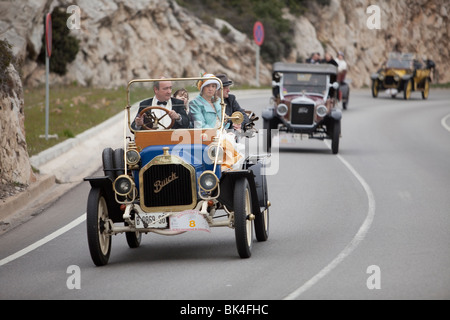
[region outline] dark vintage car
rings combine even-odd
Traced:
[[[379,71],[371,75],[372,85],[372,97],[377,98],[381,90],[386,90],[394,99],[399,93],[403,92],[403,98],[406,100],[410,99],[412,91],[416,91],[421,92],[423,99],[428,99],[431,80],[431,72],[435,65],[433,61],[427,59],[425,62],[421,62],[415,59],[413,54],[408,53],[404,54],[398,53],[390,53],[388,60]]]
[[[348,108],[350,99],[350,86],[351,80],[346,78],[347,71],[346,70],[344,71],[338,72],[337,77],[337,81],[339,85],[338,94],[338,99],[339,101],[342,105],[342,109],[345,110]]]
[[[291,64],[278,62],[273,65],[273,94],[270,107],[263,111],[262,115],[264,128],[267,136],[267,151],[271,152],[272,138],[279,132],[307,135],[311,139],[317,139],[322,140],[331,139],[332,154],[337,154],[339,149],[339,143],[341,132],[341,125],[342,111],[337,106],[337,97],[339,85],[336,81],[337,73],[337,68],[330,64]]]
[[[98,266],[106,265],[110,257],[112,237],[124,232],[130,249],[140,246],[142,234],[150,233],[171,236],[191,231],[208,231],[215,227],[226,227],[234,229],[237,251],[241,258],[250,258],[254,234],[258,241],[267,241],[269,233],[269,203],[265,169],[265,158],[257,155],[244,155],[240,152],[233,134],[224,129],[229,120],[239,124],[243,119],[242,113],[236,113],[229,117],[225,115],[225,108],[223,104],[215,127],[173,129],[174,121],[166,125],[161,124],[169,111],[163,107],[148,106],[141,110],[140,115],[145,114],[151,121],[137,130],[131,126],[137,111],[131,112],[132,106],[138,104],[146,94],[153,95],[152,86],[156,81],[172,81],[173,91],[179,88],[194,88],[199,78],[182,79],[160,79],[134,80],[129,83],[127,89],[127,105],[125,109],[124,135],[121,149],[104,148],[102,155],[104,175],[84,178],[91,186],[87,206],[87,238],[92,261]],[[248,133],[242,139],[252,138]],[[219,78],[212,78],[222,84]]]

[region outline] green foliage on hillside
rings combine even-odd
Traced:
[[[262,21],[265,31],[265,40],[261,48],[261,56],[268,62],[272,63],[283,57],[287,57],[294,45],[292,41],[293,32],[288,20],[282,18],[283,8],[287,8],[291,14],[298,16],[304,14],[312,2],[316,2],[320,5],[328,5],[331,0],[317,0],[313,1],[303,0],[229,0],[225,1],[221,0],[210,1],[196,0],[176,0],[180,5],[190,10],[206,23],[213,25],[214,18],[219,18],[227,21],[238,30],[246,34],[252,39],[253,37],[253,26],[256,21]]]
[[[0,98],[7,96],[12,86],[10,82],[11,80],[7,73],[7,69],[10,64],[13,64],[18,70],[18,61],[14,56],[12,50],[12,45],[5,39],[0,41]]]
[[[52,25],[52,53],[50,59],[50,71],[61,75],[65,75],[67,71],[67,65],[73,61],[74,61],[79,50],[79,41],[74,37],[70,35],[70,31],[67,26],[67,19],[71,16],[62,9],[57,8],[51,13]],[[39,56],[38,61],[43,64],[45,63],[45,33],[42,38],[42,48]]]

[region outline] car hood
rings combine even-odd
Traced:
[[[286,103],[286,102],[291,103],[306,103],[323,104],[324,102],[324,97],[320,95],[310,94],[306,94],[304,95],[291,95],[285,96],[283,101]]]

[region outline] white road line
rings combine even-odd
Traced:
[[[338,159],[344,164],[357,179],[359,181],[366,193],[368,198],[368,213],[363,223],[352,240],[336,258],[332,261],[318,273],[296,290],[282,300],[295,300],[302,294],[313,286],[320,280],[328,274],[356,249],[356,248],[364,239],[373,221],[375,214],[375,199],[370,187],[355,169],[341,156],[337,155]],[[329,147],[328,143],[325,144]]]
[[[450,132],[450,126],[448,125],[447,124],[447,120],[450,119],[450,114],[446,116],[441,120],[441,122],[442,126],[448,131]]]
[[[1,260],[0,261],[0,266],[2,266],[21,257],[30,252],[38,248],[54,239],[68,231],[77,226],[86,220],[86,212],[84,214],[70,223],[54,232],[40,240],[17,252]]]

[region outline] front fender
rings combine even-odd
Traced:
[[[271,120],[275,118],[275,109],[273,107],[269,107],[268,109],[262,111],[262,118],[266,120]]]
[[[340,121],[342,118],[342,111],[339,109],[333,109],[331,112],[331,118],[337,121]]]
[[[343,85],[342,83],[339,90],[343,93],[342,94],[343,97],[347,97],[349,93],[349,85],[345,83]]]
[[[85,177],[84,180],[85,181],[89,182],[92,188],[102,188],[106,190],[108,190],[112,189],[112,184],[113,182],[111,178],[107,176],[88,176],[90,177]]]
[[[402,80],[405,81],[407,81],[413,78],[413,75],[411,74],[406,75],[402,76]]]
[[[250,168],[249,170],[229,171],[223,173],[220,182],[220,188],[221,192],[219,197],[219,201],[226,206],[229,210],[234,211],[234,205],[233,201],[234,195],[234,185],[236,180],[240,178],[246,178],[249,184],[251,192],[252,204],[252,210],[254,214],[260,214],[260,203],[258,195],[257,184],[255,180],[255,174]]]
[[[113,187],[113,182],[110,177],[106,176],[90,176],[83,179],[91,184],[91,189],[100,189],[103,195],[106,200],[108,211],[109,218],[114,222],[123,222],[123,213],[120,209],[120,204],[116,201],[115,194]]]

